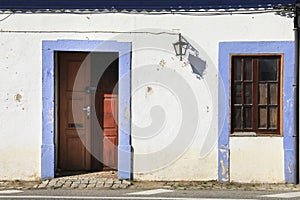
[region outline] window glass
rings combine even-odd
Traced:
[[[244,128],[249,129],[247,128],[252,128],[252,108],[250,107],[245,107],[244,110]]]
[[[267,128],[267,108],[265,107],[259,107],[259,127],[257,128],[265,128],[263,129]]]
[[[242,120],[242,116],[241,118],[242,114],[241,114],[242,112],[241,107],[234,107],[234,114],[233,112],[234,120],[234,128],[241,129],[242,127],[242,122],[241,124]]]
[[[234,104],[242,104],[242,87],[241,83],[236,83],[234,86],[234,90],[233,94],[234,98]]]
[[[276,105],[278,102],[278,83],[269,83],[269,92],[270,100],[269,104]]]
[[[262,105],[266,105],[267,103],[267,84],[265,83],[260,83],[259,86],[259,92],[258,90],[259,94],[259,104]]]
[[[278,59],[274,58],[260,58],[258,59],[259,65],[258,63],[259,69],[259,81],[268,81],[272,80],[276,81],[277,79],[278,63]]]
[[[233,66],[234,70],[233,68],[234,72],[234,80],[242,80],[242,69],[241,71],[242,67],[242,59],[240,58],[236,58],[233,60],[233,64],[234,68]]]
[[[245,83],[244,86],[244,104],[252,104],[252,83]]]
[[[252,80],[252,75],[253,71],[252,66],[252,59],[250,58],[245,58],[244,60],[245,64],[244,71],[244,80]]]
[[[278,118],[277,111],[277,107],[270,107],[269,110],[269,120],[270,128],[272,129],[276,129],[277,127],[277,116]]]

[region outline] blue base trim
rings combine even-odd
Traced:
[[[125,179],[132,179],[132,163],[131,165],[132,157],[132,147],[129,145],[119,145],[118,148],[118,178]],[[129,158],[131,159],[128,159]]]
[[[282,53],[284,54],[283,83],[283,129],[284,169],[285,181],[288,183],[295,183],[295,171],[294,166],[295,162],[294,153],[294,143],[293,139],[294,129],[294,121],[292,120],[294,117],[294,93],[293,89],[294,79],[294,42],[290,41],[278,41],[273,42],[223,42],[219,44],[219,79],[218,90],[219,94],[218,101],[219,128],[218,151],[218,179],[222,182],[230,180],[230,167],[229,165],[230,157],[229,136],[230,132],[229,128],[230,118],[229,112],[230,98],[229,96],[230,92],[230,54],[251,54]]]
[[[55,166],[54,159],[55,159],[53,153],[55,150],[54,145],[42,145],[41,149],[42,151],[42,162],[41,160],[42,166],[41,165],[42,169],[43,169],[41,175],[42,180],[55,177],[54,176],[55,169],[54,166]]]
[[[55,128],[54,123],[55,119],[54,104],[54,72],[55,68],[54,61],[54,55],[55,51],[64,51],[109,52],[119,52],[119,133],[119,145],[121,146],[119,149],[119,167],[122,171],[119,170],[119,174],[126,179],[128,177],[122,174],[126,171],[131,174],[132,170],[131,154],[129,153],[124,154],[120,149],[123,149],[123,145],[127,147],[125,152],[127,152],[127,148],[131,147],[130,139],[131,135],[131,78],[130,74],[131,64],[131,43],[127,42],[107,41],[75,40],[58,40],[56,41],[43,41],[42,46],[42,101],[43,106],[42,111],[42,132],[41,165],[41,169],[42,179],[54,177],[55,169],[55,150],[54,146],[55,136],[54,132]]]

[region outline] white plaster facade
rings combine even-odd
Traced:
[[[0,106],[1,110],[0,127],[0,180],[36,180],[41,178],[42,94],[42,40],[112,40],[132,42],[132,145],[134,149],[134,178],[140,180],[218,180],[218,174],[218,91],[218,48],[219,42],[230,41],[293,41],[293,19],[271,13],[219,15],[206,15],[209,13],[201,13],[197,16],[174,14],[159,15],[107,13],[97,14],[66,14],[44,13],[26,14],[17,13],[0,22]],[[230,180],[240,182],[284,182],[283,151],[283,137],[230,137],[230,150]],[[199,57],[206,62],[207,66],[203,79],[198,79],[191,69],[185,56],[181,62],[176,56],[172,44],[178,40],[178,32],[182,33],[185,38],[199,51]],[[190,110],[197,111],[190,122],[191,126],[196,124],[196,130],[193,138],[184,138],[189,141],[186,150],[175,155],[173,149],[168,148],[178,133],[182,122],[182,113]],[[188,107],[183,110],[181,95],[185,95],[185,88],[181,87],[182,81],[171,79],[179,75],[189,87],[193,93],[185,98],[193,98],[199,107]],[[165,78],[161,73],[165,73],[170,76],[166,81],[178,81],[178,87],[183,94],[174,93],[174,86],[163,85]],[[160,156],[153,159],[147,159],[147,155],[158,151]],[[145,131],[151,129],[151,122],[154,126],[156,136]],[[159,124],[160,120],[165,120],[157,130],[155,123]],[[163,162],[171,156],[175,158],[170,162]],[[5,18],[9,14],[0,14],[0,19]]]
[[[282,173],[284,170],[284,166],[282,161],[284,160],[283,151],[278,147],[282,146],[282,139],[278,137],[266,137],[240,138],[232,137],[230,141],[231,153],[230,177],[231,181],[238,182],[267,182],[272,183],[283,182],[284,178],[284,174]]]

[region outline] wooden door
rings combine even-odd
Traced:
[[[118,125],[117,121],[118,117],[118,95],[114,94],[103,94],[103,131],[104,135],[103,140],[103,163],[105,164],[104,169],[107,168],[117,169],[118,149]]]
[[[90,96],[86,91],[86,86],[89,86],[90,82],[90,61],[87,53],[75,53],[59,53],[59,72],[60,76],[59,83],[59,109],[60,107],[59,116],[59,163],[58,167],[63,171],[81,171],[90,170],[91,165],[90,164],[91,157],[88,151],[86,150],[85,145],[90,145],[90,134],[91,128],[90,123],[90,119],[88,111],[90,104]]]

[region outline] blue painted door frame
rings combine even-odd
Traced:
[[[131,132],[131,78],[130,74],[131,64],[131,42],[103,41],[66,40],[59,40],[55,41],[43,41],[42,44],[42,119],[42,135],[41,158],[41,179],[53,178],[55,174],[55,104],[55,66],[54,55],[56,51],[66,51],[97,52],[117,52],[119,55],[119,125],[118,135],[119,139],[118,152],[118,177],[124,179],[132,179],[132,167],[131,138],[130,140]]]

